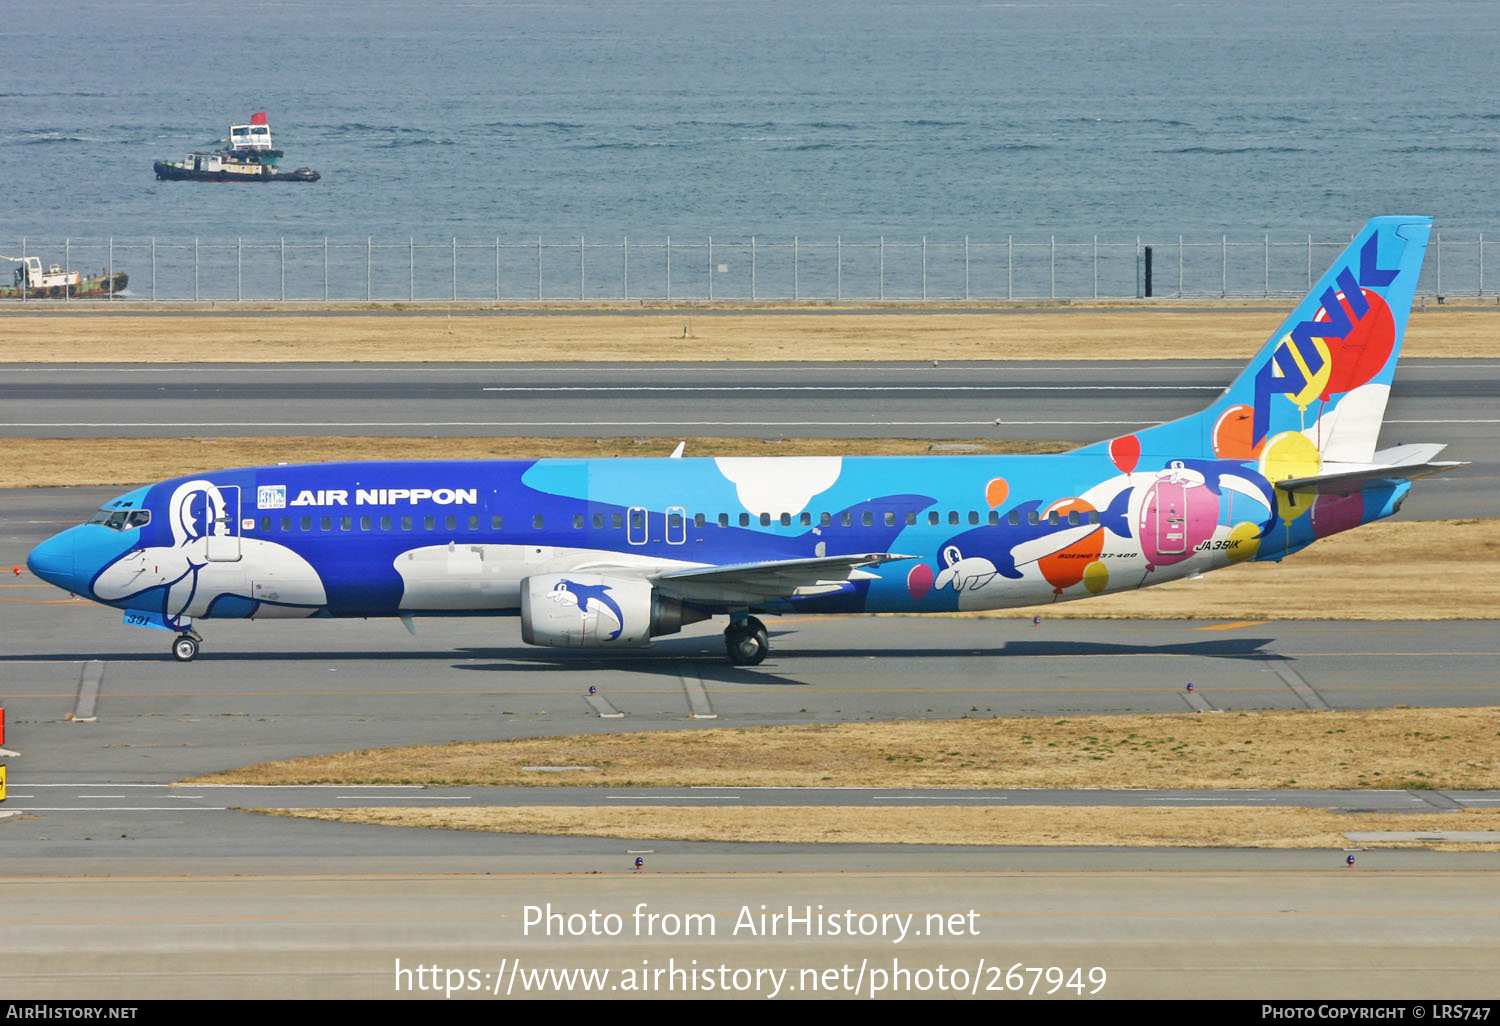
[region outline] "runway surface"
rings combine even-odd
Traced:
[[[1053,440],[1080,445],[1192,413],[1212,400],[1241,368],[1239,363],[1181,361],[1164,363],[1018,362],[891,364],[201,365],[19,365],[8,367],[0,391],[0,437],[183,437],[240,435],[605,436],[686,438],[709,437],[883,437]],[[1401,515],[1410,519],[1500,515],[1500,418],[1492,398],[1500,392],[1500,360],[1407,360],[1399,369],[1380,445],[1438,441],[1449,445],[1442,458],[1472,462],[1459,471],[1421,483]]]
[[[1500,952],[1500,882],[1492,855],[1372,850],[1347,870],[1340,852],[753,845],[469,834],[288,820],[232,811],[302,799],[165,787],[186,776],[271,759],[376,746],[580,732],[878,719],[1212,709],[1500,705],[1493,624],[1029,622],[904,618],[773,621],[771,659],[754,669],[728,667],[713,625],[698,625],[648,651],[602,656],[523,647],[514,620],[419,621],[417,638],[386,622],[212,623],[197,663],[171,662],[165,633],[126,629],[112,611],[9,576],[0,583],[0,703],[6,711],[11,816],[1,822],[0,990],[23,996],[395,996],[395,960],[496,973],[502,966],[661,966],[694,958],[731,967],[949,965],[1105,966],[1111,975],[1102,996],[1484,996]],[[0,385],[7,435],[437,433],[890,435],[1094,439],[1198,409],[1238,367],[985,366],[593,368],[577,393],[578,368],[194,367],[24,370]],[[709,914],[723,931],[743,906],[980,913],[981,934],[893,944],[885,938],[540,937],[522,934],[522,907],[548,901],[568,911],[653,909]],[[1493,361],[1403,363],[1384,442],[1453,441],[1447,456],[1477,465],[1417,487],[1403,517],[1497,516]],[[34,542],[81,519],[120,487],[0,492],[0,558],[19,563]],[[1412,811],[1491,806],[1500,793],[1233,794],[1239,800]],[[1009,793],[777,793],[775,802],[1016,801]],[[1028,794],[1027,801],[1201,804],[1224,794]],[[654,801],[652,794],[564,788],[533,801]],[[449,789],[422,792],[427,800],[521,801],[511,790]],[[673,803],[764,804],[766,795],[720,789]],[[343,789],[318,804],[370,803],[368,789]]]

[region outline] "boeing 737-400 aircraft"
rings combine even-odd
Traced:
[[[135,489],[29,553],[31,572],[61,588],[124,611],[124,623],[173,631],[176,659],[193,660],[201,643],[193,622],[213,618],[400,617],[519,616],[523,641],[545,646],[636,647],[718,614],[729,617],[724,640],[732,663],[760,664],[770,647],[759,614],[919,612],[992,609],[1083,598],[1151,585],[1252,560],[1279,560],[1316,540],[1396,513],[1414,479],[1455,465],[1433,461],[1441,444],[1375,448],[1430,230],[1430,218],[1392,216],[1372,219],[1234,382],[1201,413],[1056,455],[1012,456],[582,459],[322,463],[210,471]]]

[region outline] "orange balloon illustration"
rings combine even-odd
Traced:
[[[1087,567],[1098,561],[1104,545],[1104,532],[1102,527],[1097,527],[1064,547],[1039,559],[1038,566],[1046,580],[1054,586],[1054,595],[1060,595],[1063,590],[1083,580]],[[1077,513],[1080,523],[1087,523],[1087,515],[1095,510],[1091,504],[1079,498],[1066,498],[1054,503],[1043,514],[1044,520],[1054,513],[1065,523],[1069,513]]]
[[[994,478],[988,482],[985,491],[986,501],[991,508],[999,508],[1008,495],[1008,482],[1002,478]]]
[[[1246,460],[1256,458],[1262,446],[1252,444],[1254,413],[1252,406],[1239,404],[1230,407],[1219,417],[1212,431],[1212,445],[1215,455],[1221,459]]]

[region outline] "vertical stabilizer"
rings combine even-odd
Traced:
[[[1322,463],[1368,463],[1373,455],[1430,233],[1431,218],[1418,216],[1385,216],[1371,219],[1222,396],[1202,413],[1135,433],[1143,452],[1159,455],[1266,461],[1269,449],[1277,450],[1275,462],[1295,458],[1298,473],[1315,472]]]

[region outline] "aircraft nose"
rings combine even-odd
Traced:
[[[45,581],[75,594],[77,590],[75,579],[76,575],[74,547],[65,532],[49,539],[34,548],[27,557],[27,565],[31,572]]]

